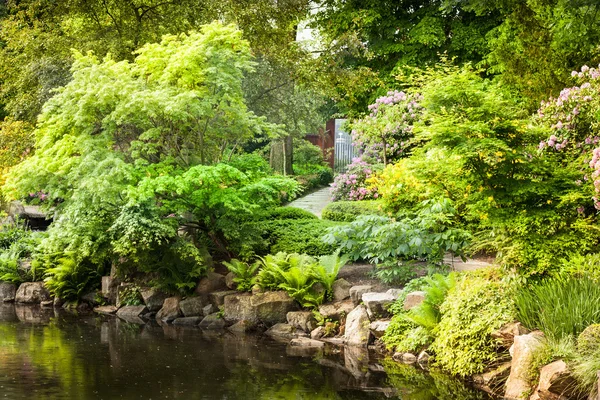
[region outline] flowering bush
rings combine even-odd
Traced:
[[[373,160],[378,163],[388,164],[389,162],[402,157],[408,146],[408,141],[413,135],[413,124],[423,116],[423,107],[417,102],[421,100],[420,94],[412,96],[400,91],[389,91],[387,95],[377,99],[375,103],[368,106],[370,114],[363,118],[352,123],[352,133],[353,141],[363,159]]]
[[[376,171],[382,168],[378,165],[372,165],[368,163],[361,158],[354,158],[351,164],[348,165],[346,172],[340,174],[335,177],[334,182],[331,186],[332,199],[335,201],[342,200],[348,200],[352,201],[376,199],[379,195],[376,188],[367,185],[367,180],[371,178]]]
[[[580,71],[573,71],[571,75],[581,85],[563,89],[558,97],[543,101],[537,115],[538,119],[550,128],[551,136],[539,143],[539,151],[544,152],[562,152],[562,163],[571,162],[579,165],[581,169],[581,179],[574,181],[579,187],[591,179],[593,183],[593,190],[595,194],[591,199],[596,210],[600,210],[600,148],[598,144],[600,140],[600,120],[598,116],[600,111],[600,98],[597,94],[600,89],[600,69],[583,66]],[[579,206],[577,211],[582,214],[585,207]],[[592,170],[587,170],[586,163]]]

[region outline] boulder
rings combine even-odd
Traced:
[[[489,393],[495,394],[502,391],[501,389],[506,380],[510,373],[511,367],[511,362],[507,362],[499,365],[492,369],[481,374],[474,375],[473,378],[474,385],[478,388],[485,391]]]
[[[245,320],[240,320],[228,328],[231,332],[240,333],[246,333],[246,332],[254,330],[256,328],[256,324],[251,321]]]
[[[566,362],[559,360],[542,367],[540,371],[539,383],[533,393],[533,397],[542,400],[558,400],[574,398],[580,398],[574,391],[576,387],[576,383],[570,374]]]
[[[259,322],[255,311],[251,304],[252,295],[248,294],[237,294],[228,296],[224,300],[224,319],[228,322],[233,323],[244,320],[249,321],[255,324]]]
[[[179,306],[180,301],[181,301],[179,297],[170,297],[164,300],[163,306],[156,315],[156,319],[165,322],[170,322],[178,318],[182,315],[181,310]]]
[[[401,362],[407,364],[413,364],[417,362],[417,356],[413,354],[408,352],[404,353],[397,352],[393,354],[392,358],[396,361]]]
[[[173,325],[184,326],[194,326],[199,324],[203,319],[202,317],[196,316],[192,316],[190,317],[183,317],[177,318],[172,321]]]
[[[374,289],[372,285],[360,285],[358,286],[354,286],[350,288],[350,297],[352,301],[355,306],[359,304],[362,300],[362,295],[366,293],[370,292]]]
[[[431,356],[424,350],[420,352],[417,358],[417,362],[422,368],[426,368],[428,365],[431,358]]]
[[[368,314],[371,319],[386,317],[391,316],[387,309],[390,305],[396,301],[397,297],[395,295],[385,292],[387,293],[366,293],[362,295],[362,300],[367,309]]]
[[[17,289],[15,284],[10,283],[6,282],[0,282],[0,303],[3,303],[12,302],[15,300],[16,294]]]
[[[325,346],[325,343],[321,341],[308,338],[304,337],[299,337],[291,340],[290,345],[291,346],[310,347],[314,347],[321,348]]]
[[[145,304],[149,311],[153,312],[154,311],[159,311],[163,306],[164,301],[168,296],[161,292],[154,289],[145,289],[139,291]]]
[[[316,321],[312,312],[308,311],[289,311],[286,316],[288,324],[294,327],[302,330],[308,333],[314,330],[317,326]]]
[[[43,301],[51,300],[50,294],[42,282],[27,282],[21,284],[18,289],[15,296],[15,301],[18,303],[35,303],[39,304]]]
[[[257,294],[251,297],[251,305],[254,310],[259,321],[269,326],[278,323],[287,321],[287,313],[297,309],[296,303],[294,301],[285,291],[276,291]]]
[[[514,342],[514,337],[522,335],[529,333],[529,332],[526,328],[522,326],[520,322],[512,322],[503,326],[499,329],[492,332],[491,335],[493,337],[500,340],[505,347],[510,347]]]
[[[252,288],[251,293],[254,294],[263,293],[263,291],[261,287],[257,284],[255,284]]]
[[[233,290],[236,289],[237,285],[234,281],[234,280],[236,277],[236,276],[233,272],[229,272],[225,277],[226,287]]]
[[[325,334],[325,328],[322,326],[317,327],[317,328],[310,332],[310,335],[311,339],[321,339]]]
[[[403,306],[405,310],[409,310],[420,305],[425,299],[425,295],[426,295],[424,291],[416,291],[408,294],[407,295],[404,302]]]
[[[369,327],[370,323],[366,307],[363,305],[359,305],[348,314],[345,327],[344,340],[346,344],[356,346],[362,346],[366,347],[369,341],[370,333]]]
[[[199,282],[195,290],[198,295],[207,295],[212,292],[226,290],[227,288],[225,276],[214,272],[209,272],[206,277],[202,278]]]
[[[388,320],[377,320],[370,323],[370,330],[374,337],[377,338],[381,338],[384,334],[390,323],[390,321]]]
[[[81,297],[81,301],[85,302],[92,306],[96,306],[101,304],[101,300],[102,300],[99,296],[97,292],[93,291],[95,292],[90,292]]]
[[[284,340],[288,341],[299,336],[300,336],[298,330],[292,326],[288,324],[284,323],[277,323],[265,332],[265,334],[275,339]]]
[[[191,297],[184,300],[180,301],[179,306],[182,313],[184,317],[190,317],[203,316],[203,310],[207,303],[200,297]],[[206,315],[213,313],[212,308],[210,312]]]
[[[398,299],[403,292],[403,289],[397,288],[391,288],[386,291],[386,293],[391,295],[394,296],[395,296],[396,300]]]
[[[103,306],[96,307],[92,310],[98,314],[109,315],[113,315],[117,313],[118,309],[116,306],[112,306],[108,305],[110,306]]]
[[[143,324],[144,322],[141,317],[143,315],[148,312],[146,306],[142,305],[138,306],[126,306],[122,307],[117,311],[116,316],[126,321],[139,324]]]
[[[332,286],[333,296],[334,301],[341,301],[346,299],[350,297],[350,289],[352,286],[347,280],[343,279],[339,279],[334,282]]]
[[[214,305],[210,304],[209,304],[202,308],[202,316],[207,316],[218,311],[218,310]]]
[[[40,304],[41,307],[46,308],[52,308],[54,305],[54,300],[49,300],[45,301],[42,301]]]
[[[111,304],[116,304],[117,300],[117,292],[119,285],[119,281],[111,276],[103,276],[101,283],[102,287],[101,288],[102,296],[108,299]]]
[[[319,308],[319,312],[323,317],[332,319],[333,320],[343,320],[355,307],[351,300],[346,300],[344,301],[321,305]]]
[[[213,305],[217,308],[218,308],[224,305],[224,300],[226,296],[238,294],[236,293],[239,293],[233,290],[227,290],[223,291],[219,291],[211,293],[208,295],[208,299],[209,303]]]
[[[534,352],[542,346],[541,342],[542,334],[538,332],[533,332],[527,335],[515,336],[514,343],[510,350],[512,356],[510,373],[506,385],[505,398],[515,400],[523,399],[524,394],[529,393],[532,389],[530,383],[532,380],[532,365]]]
[[[225,320],[217,313],[213,313],[203,318],[199,324],[199,328],[206,330],[219,330],[225,328]]]

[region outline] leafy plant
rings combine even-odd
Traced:
[[[516,313],[514,306],[512,289],[500,282],[467,275],[458,281],[455,287],[449,291],[445,301],[440,307],[441,319],[434,331],[435,339],[431,346],[432,351],[436,353],[435,364],[452,374],[466,377],[481,372],[491,363],[497,360],[502,355],[498,353],[497,342],[491,336],[492,331],[509,322],[513,321]]]
[[[251,291],[256,282],[256,274],[260,266],[258,262],[252,264],[246,263],[236,259],[233,259],[229,262],[222,262],[227,267],[229,271],[235,274],[233,280],[236,284],[236,289],[239,291]]]
[[[58,255],[54,262],[54,265],[46,270],[46,278],[44,279],[45,285],[53,296],[63,299],[75,301],[99,285],[101,274],[92,266],[77,262],[73,255],[64,254]]]
[[[518,291],[515,300],[518,318],[528,329],[540,329],[550,338],[557,340],[569,336],[577,336],[589,325],[600,322],[600,288],[595,280],[586,277],[569,277],[565,278],[549,278]]]
[[[370,200],[364,200],[362,201],[337,201],[329,203],[322,211],[322,219],[341,222],[351,222],[361,215],[384,215],[381,202]]]

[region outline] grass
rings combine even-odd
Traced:
[[[520,291],[515,300],[517,311],[518,320],[528,328],[542,330],[546,336],[553,340],[558,340],[570,336],[577,337],[587,326],[600,321],[600,285],[591,279],[586,277],[577,278],[569,277],[567,278],[552,278]]]

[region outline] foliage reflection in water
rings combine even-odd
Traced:
[[[488,398],[484,394],[465,387],[462,383],[383,360],[369,359],[368,352],[358,349],[333,350],[316,353],[312,350],[290,347],[263,337],[203,332],[199,330],[153,325],[135,325],[111,318],[91,317],[77,318],[50,310],[0,305],[0,397],[15,399],[197,399],[374,399],[396,398],[420,400],[439,399],[475,400]]]

